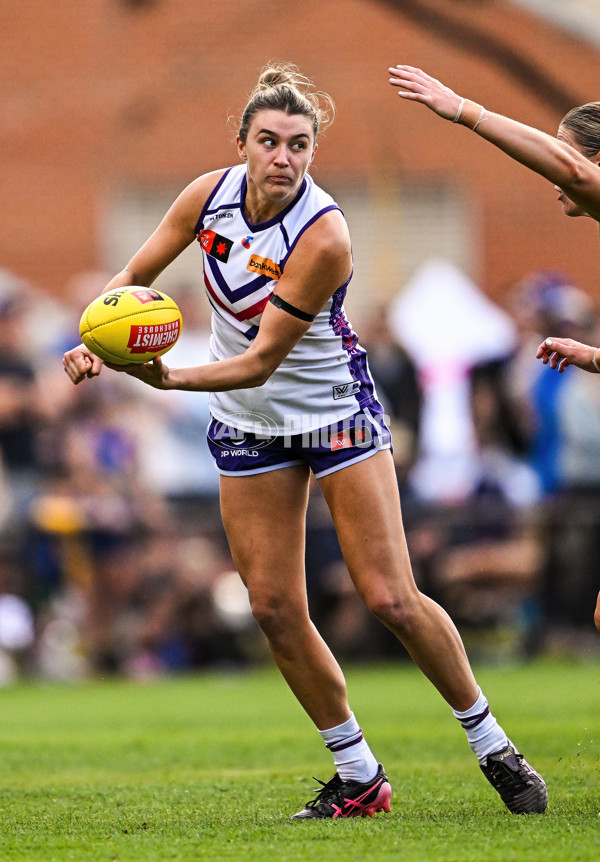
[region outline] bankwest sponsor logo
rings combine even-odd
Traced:
[[[172,345],[177,341],[180,331],[180,319],[158,325],[132,325],[130,328],[130,334],[127,346],[132,354],[137,354],[160,350],[168,347]]]
[[[201,245],[205,253],[223,262],[227,262],[233,244],[232,240],[222,236],[211,230],[206,229],[199,232],[197,239]]]
[[[261,257],[257,255],[252,255],[249,260],[246,269],[251,272],[255,272],[273,279],[280,279],[281,275],[281,269],[277,263],[270,259]]]

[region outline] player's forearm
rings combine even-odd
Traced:
[[[475,130],[476,134],[492,143],[511,157],[563,189],[566,194],[575,193],[583,188],[590,171],[591,162],[572,148],[546,133],[499,114],[486,110]]]
[[[262,361],[258,358],[247,353],[204,365],[170,369],[166,383],[166,388],[193,391],[215,392],[257,387],[263,385],[275,369],[272,364]]]

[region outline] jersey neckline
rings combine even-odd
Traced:
[[[241,215],[249,229],[255,232],[267,229],[282,221],[290,210],[296,205],[299,200],[304,194],[308,185],[308,180],[306,174],[303,179],[300,187],[296,195],[284,209],[267,221],[254,223],[248,220],[244,211],[244,203],[247,191],[247,173],[245,172],[242,179],[240,194],[240,211]]]

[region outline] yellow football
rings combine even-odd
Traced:
[[[178,339],[182,328],[182,317],[177,303],[168,296],[152,288],[133,286],[126,288],[121,288],[102,294],[91,302],[83,313],[80,322],[80,337],[89,350],[104,360],[119,365],[147,362],[171,349]]]

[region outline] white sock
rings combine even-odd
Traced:
[[[454,715],[461,723],[466,732],[467,740],[471,748],[481,762],[486,760],[487,755],[501,750],[508,745],[508,739],[505,733],[489,709],[488,701],[479,688],[479,695],[473,706],[464,712],[452,710]]]
[[[369,782],[374,778],[378,770],[378,764],[362,734],[362,730],[359,726],[353,713],[350,718],[341,725],[328,729],[319,731],[327,747],[331,751],[338,774],[345,781]]]

